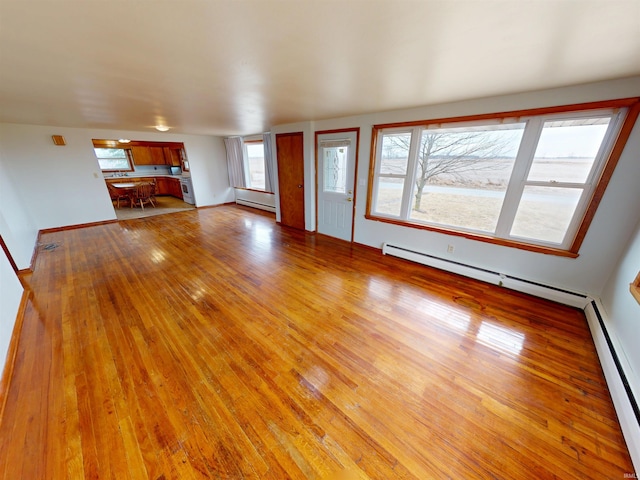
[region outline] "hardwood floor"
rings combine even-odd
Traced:
[[[0,472],[4,479],[135,479],[244,478],[267,479],[441,479],[620,478],[633,471],[583,312],[379,254],[374,250],[277,226],[270,214],[232,205],[46,234],[41,241],[58,247],[40,250],[30,283],[33,291],[26,312],[15,372],[0,430]]]

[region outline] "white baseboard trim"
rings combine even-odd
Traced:
[[[626,359],[617,355],[616,350],[620,349],[607,330],[606,312],[598,300],[592,300],[584,309],[598,355],[609,389],[622,431],[636,472],[640,473],[640,411],[638,407],[637,398],[627,380],[625,371],[631,371],[630,366],[626,364]]]

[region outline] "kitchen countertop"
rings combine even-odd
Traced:
[[[183,175],[158,174],[129,174],[124,176],[104,176],[104,180],[118,180],[123,179],[123,180],[139,178],[161,177],[181,179]]]

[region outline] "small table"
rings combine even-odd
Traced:
[[[108,185],[113,189],[113,193],[117,196],[117,203],[116,208],[120,208],[120,199],[124,199],[131,203],[132,203],[131,197],[135,190],[137,183],[133,182],[123,182],[121,183],[109,183]],[[111,200],[114,200],[113,195]]]
[[[111,183],[112,186],[116,188],[125,190],[127,189],[131,189],[136,187],[137,183],[133,182],[125,182],[121,183]]]

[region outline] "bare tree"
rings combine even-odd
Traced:
[[[445,175],[449,175],[460,180],[465,173],[487,170],[486,159],[502,157],[510,141],[498,132],[478,131],[452,132],[432,132],[424,131],[419,146],[416,179],[416,189],[414,209],[421,212],[421,204],[424,188],[430,180]],[[390,135],[389,140],[389,152],[396,150],[409,151],[410,135]]]

